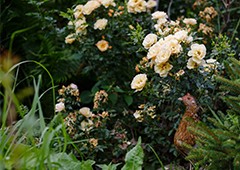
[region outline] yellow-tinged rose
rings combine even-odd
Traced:
[[[98,19],[94,24],[94,29],[98,29],[101,30],[105,29],[106,26],[108,22],[108,20],[104,18],[102,19]]]
[[[205,45],[201,44],[193,44],[191,45],[191,49],[188,53],[188,56],[191,56],[193,61],[199,65],[202,61],[203,57],[204,58],[206,54],[206,49]]]
[[[187,67],[189,69],[193,69],[198,67],[199,66],[198,63],[194,62],[192,58],[190,58],[189,60],[188,58]]]
[[[96,9],[102,5],[96,0],[91,0],[87,2],[83,7],[83,14],[85,15],[89,15]]]
[[[169,72],[173,67],[170,63],[166,62],[168,63],[156,64],[154,67],[154,71],[160,75],[160,77],[166,77],[167,76]]]
[[[75,19],[78,19],[82,17],[83,15],[83,5],[77,5],[74,10],[74,15]]]
[[[67,44],[71,44],[76,40],[75,35],[76,34],[69,34],[65,39],[65,43]]]
[[[147,2],[146,6],[148,9],[152,9],[153,7],[157,6],[157,4],[156,0],[150,0],[148,1]]]
[[[89,138],[89,143],[95,147],[98,145],[98,139],[92,138],[90,140]]]
[[[157,11],[153,13],[152,14],[152,19],[158,19],[156,20],[161,19],[167,19],[167,17],[168,17],[166,13],[162,11]]]
[[[109,47],[109,45],[108,41],[104,40],[101,40],[97,42],[96,45],[98,49],[102,52],[106,51]]]
[[[142,45],[143,45],[145,49],[149,49],[151,46],[157,42],[157,35],[152,33],[148,34],[144,39]]]
[[[138,13],[145,12],[146,10],[146,1],[142,0],[129,0],[127,4],[127,8],[129,13]]]
[[[136,90],[134,91],[141,91],[144,87],[146,83],[147,79],[147,75],[145,74],[140,74],[136,75],[133,79],[131,83],[131,88],[134,89]]]
[[[162,40],[161,38],[159,41],[149,48],[149,50],[147,54],[147,58],[150,59],[156,60],[155,59],[160,50],[161,46],[164,42],[163,38]]]
[[[187,25],[196,25],[197,23],[196,19],[192,18],[186,18],[183,20],[183,24],[184,23]]]
[[[182,47],[180,43],[175,39],[173,39],[167,42],[168,48],[172,49],[171,50],[172,55],[173,54],[177,54],[181,52],[182,51]]]
[[[93,114],[90,109],[91,108],[85,107],[84,107],[79,110],[80,114],[81,114],[86,117],[88,118],[93,116]]]
[[[84,16],[80,18],[81,19],[76,20],[75,24],[74,22],[75,26],[75,30],[77,34],[80,33],[82,33],[82,35],[84,31],[86,31],[87,26],[88,26],[86,22],[86,18]]]
[[[159,50],[159,52],[156,57],[155,62],[157,65],[165,63],[169,60],[170,57],[172,52],[170,47],[165,44],[163,44]]]
[[[187,40],[188,36],[188,32],[184,30],[181,30],[177,31],[174,35],[174,36],[178,41],[183,42]]]
[[[108,8],[110,6],[114,6],[115,8],[116,4],[114,1],[115,0],[99,0],[102,5],[106,8]]]
[[[94,122],[93,124],[92,120],[88,119],[87,121],[85,120],[82,121],[80,125],[81,126],[81,130],[84,131],[89,131],[93,128]]]

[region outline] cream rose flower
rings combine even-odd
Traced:
[[[71,82],[70,87],[71,89],[76,90],[78,89],[78,86],[76,84],[72,83]]]
[[[136,13],[134,14],[144,12],[146,11],[146,1],[142,0],[129,0],[127,4],[127,8],[129,13]]]
[[[108,8],[110,6],[114,6],[115,8],[116,4],[114,1],[115,0],[100,0],[100,3],[106,8]]]
[[[159,52],[156,57],[155,62],[158,66],[159,65],[165,63],[169,60],[170,57],[172,52],[170,47],[166,45],[167,44],[168,44],[169,43],[163,44],[159,50]]]
[[[83,5],[77,5],[74,10],[74,15],[75,19],[78,19],[82,17],[83,15]]]
[[[75,30],[78,35],[80,33],[81,34],[85,33],[83,32],[87,30],[86,29],[88,26],[86,22],[86,18],[84,16],[80,18],[81,19],[76,20],[74,24],[75,24]]]
[[[152,14],[152,19],[157,19],[155,20],[162,19],[167,19],[167,17],[168,17],[166,13],[162,11],[157,11],[153,13]]]
[[[131,83],[131,88],[134,89],[136,90],[134,91],[141,91],[144,87],[146,83],[147,79],[147,75],[145,74],[140,74],[136,75],[133,79]]]
[[[187,25],[196,25],[197,23],[196,19],[192,18],[186,18],[183,20],[183,24],[184,23]]]
[[[93,127],[94,124],[93,124],[92,120],[88,119],[87,121],[83,120],[80,125],[81,126],[81,130],[84,131],[90,131]]]
[[[173,54],[177,54],[181,52],[182,51],[182,47],[180,43],[175,39],[173,39],[169,41],[168,40],[167,44],[170,49],[171,49],[171,53]]]
[[[95,147],[98,145],[98,139],[92,138],[90,140],[89,138],[89,143]]]
[[[103,19],[99,19],[95,22],[94,27],[94,29],[98,29],[101,30],[105,29],[106,26],[108,22],[108,20],[104,18]]]
[[[143,45],[145,49],[149,49],[151,46],[157,42],[157,35],[152,33],[148,34],[144,39],[142,45]]]
[[[96,0],[91,0],[87,2],[83,7],[83,14],[85,15],[89,15],[96,9],[102,5]]]
[[[154,71],[160,75],[160,77],[167,77],[167,76],[169,72],[173,67],[170,63],[166,62],[168,63],[156,64],[154,67]]]
[[[174,36],[178,41],[183,42],[187,40],[188,36],[188,32],[184,30],[181,30],[177,31],[174,35]]]
[[[146,7],[149,9],[153,9],[151,8],[156,7],[157,3],[157,1],[155,0],[151,0],[147,1]]]
[[[62,102],[58,103],[55,105],[55,112],[60,112],[64,110],[65,108],[65,104]]]
[[[80,114],[81,114],[86,117],[88,118],[93,116],[93,114],[90,109],[91,108],[85,107],[84,107],[79,110]]]
[[[192,58],[190,58],[189,60],[188,58],[187,67],[189,69],[193,69],[198,67],[200,65],[198,63],[194,62]]]
[[[109,45],[108,41],[104,40],[101,40],[97,42],[96,45],[98,49],[102,52],[106,51],[109,47]]]
[[[65,38],[65,43],[67,44],[71,44],[76,40],[75,35],[76,34],[70,34],[66,37]]]
[[[154,45],[150,47],[148,53],[147,54],[147,58],[150,59],[155,60],[156,57],[160,50],[161,46],[164,42],[163,38],[162,40],[161,38],[159,41],[154,44]]]
[[[193,61],[198,64],[200,64],[201,63],[203,58],[205,57],[206,53],[206,49],[205,45],[201,44],[193,44],[191,45],[191,49],[188,53],[188,56],[191,56]]]

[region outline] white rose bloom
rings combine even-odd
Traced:
[[[206,53],[206,49],[205,45],[201,44],[193,44],[191,45],[191,49],[188,53],[188,56],[191,56],[193,61],[198,64],[200,64],[201,63],[203,58],[205,57]]]
[[[187,64],[187,68],[189,69],[193,69],[199,67],[199,65],[201,65],[205,62],[202,60],[199,64],[194,61],[193,62],[193,58],[189,58]]]
[[[169,41],[168,40],[167,44],[171,50],[172,54],[177,54],[181,52],[182,51],[182,47],[181,44],[175,39],[173,39]]]
[[[136,119],[138,119],[142,117],[140,113],[140,112],[137,111],[133,114]]]
[[[88,121],[83,120],[81,123],[81,129],[84,131],[90,131],[93,127],[93,122],[92,121],[88,119]]]
[[[173,67],[172,65],[167,62],[168,63],[156,64],[154,67],[154,71],[160,75],[160,77],[167,77],[167,76],[169,72]]]
[[[149,34],[145,37],[143,42],[142,45],[143,45],[145,49],[149,49],[151,46],[157,42],[157,35],[155,34],[149,33],[151,34]]]
[[[141,91],[144,87],[146,83],[147,79],[147,75],[145,74],[140,74],[136,75],[133,79],[131,83],[131,88],[134,89],[136,90],[134,91]]]
[[[64,110],[65,108],[65,104],[62,102],[58,103],[55,105],[55,112],[60,112]]]
[[[192,18],[186,18],[183,20],[183,24],[184,23],[187,25],[196,25],[197,23],[196,19]]]
[[[146,7],[149,9],[151,9],[157,5],[157,4],[156,0],[151,0],[147,1]]]
[[[207,59],[206,62],[208,64],[219,64],[216,59]]]
[[[144,12],[146,11],[146,1],[142,0],[129,0],[127,4],[127,8],[129,13],[136,13],[134,14]]]
[[[157,19],[155,20],[162,19],[167,19],[168,17],[166,13],[162,11],[157,11],[153,13],[152,14],[152,19]]]
[[[86,18],[84,16],[80,18],[81,19],[76,20],[75,24],[74,22],[75,26],[75,30],[77,34],[80,33],[84,32],[86,30],[87,26],[88,26],[86,22]]]
[[[115,8],[116,4],[114,1],[115,0],[100,0],[100,3],[106,8],[108,8],[110,6],[114,6]]]
[[[154,44],[154,45],[150,47],[148,52],[147,55],[148,60],[149,59],[153,59],[153,61],[159,52],[161,47],[161,46],[164,42],[163,39],[160,39],[159,41]]]
[[[92,112],[91,112],[90,108],[86,107],[84,107],[79,110],[80,114],[81,114],[86,117],[88,118],[93,116]]]
[[[187,37],[186,42],[187,43],[191,43],[193,41],[193,37],[191,35]]]
[[[83,13],[83,5],[77,5],[74,10],[74,15],[75,19],[78,19],[82,17]]]
[[[99,19],[95,22],[94,27],[94,29],[98,29],[101,30],[105,29],[106,26],[108,22],[108,20],[104,18],[103,19]]]
[[[156,57],[155,62],[157,65],[165,63],[168,61],[172,52],[170,47],[166,45],[169,43],[165,43],[167,44],[163,44],[160,49],[159,52]]]
[[[188,36],[188,32],[184,30],[179,30],[181,31],[177,31],[174,35],[174,36],[178,41],[183,42],[187,40]]]
[[[87,2],[83,7],[83,14],[85,15],[89,15],[96,9],[102,5],[97,1],[95,0],[91,0]]]
[[[70,86],[71,89],[77,90],[78,89],[77,85],[76,85],[73,83],[71,83]]]

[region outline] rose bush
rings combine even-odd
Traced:
[[[214,9],[210,8],[205,11],[207,17],[200,11],[198,16],[183,16],[172,20],[165,11],[150,11],[154,6],[154,1],[129,1],[125,4],[121,2],[92,0],[82,4],[76,4],[66,13],[61,14],[69,20],[66,30],[66,46],[79,56],[82,62],[81,74],[90,77],[95,83],[92,87],[80,95],[84,111],[82,115],[79,107],[73,114],[80,118],[72,119],[76,128],[70,128],[75,140],[87,139],[93,143],[96,149],[81,147],[84,154],[90,156],[97,155],[102,152],[109,153],[113,152],[113,155],[109,154],[106,158],[117,162],[121,160],[121,156],[129,147],[133,146],[137,137],[142,135],[147,157],[146,164],[153,164],[157,162],[148,144],[153,147],[158,155],[169,155],[161,158],[166,163],[178,155],[173,145],[172,137],[184,110],[183,106],[177,99],[188,92],[196,97],[203,109],[203,122],[208,115],[208,107],[218,107],[216,97],[218,88],[214,80],[214,75],[222,74],[223,67],[221,63],[222,59],[212,53],[212,45],[209,37],[216,34],[212,26],[210,32],[210,22],[214,22],[215,14]],[[69,113],[65,112],[68,117],[76,117]],[[208,16],[209,9],[214,15]],[[91,6],[88,4],[96,4]]]

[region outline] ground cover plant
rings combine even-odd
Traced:
[[[233,73],[238,72],[239,52],[239,21],[240,4],[236,1],[227,1],[183,0],[158,2],[153,0],[128,0],[124,1],[104,0],[39,1],[35,0],[19,1],[3,1],[1,3],[1,56],[0,60],[1,114],[1,142],[1,166],[7,169],[68,169],[70,166],[74,168],[101,169],[157,169],[168,164],[187,168],[186,164],[190,160],[197,170],[200,166],[210,169],[216,167],[220,158],[213,155],[217,152],[222,153],[227,157],[218,168],[226,168],[233,169],[238,167],[238,152],[228,152],[233,148],[237,149],[238,138],[233,136],[237,133],[239,122],[237,96],[231,96],[233,88],[229,89],[219,85],[223,83],[237,87],[238,76]],[[175,148],[173,144],[173,137],[185,108],[178,98],[190,92],[197,100],[200,107],[201,122],[197,129],[192,128],[188,129],[199,136],[199,147],[192,150],[186,160]],[[218,133],[212,138],[219,139],[212,142],[211,133]],[[204,158],[201,154],[210,151]],[[25,22],[19,22],[23,17]],[[223,149],[217,151],[218,146]]]

